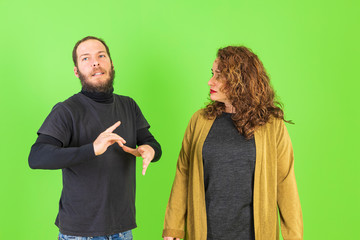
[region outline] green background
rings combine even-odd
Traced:
[[[336,1],[314,0],[292,1],[189,1],[164,0],[158,1],[48,1],[38,0],[28,1],[0,0],[1,55],[0,60],[1,77],[0,110],[1,141],[0,194],[0,239],[57,239],[58,230],[54,224],[62,186],[61,171],[31,170],[27,162],[29,151],[37,136],[36,132],[54,105],[80,90],[79,80],[74,76],[71,52],[76,41],[87,35],[93,35],[103,38],[109,45],[116,72],[115,93],[130,96],[136,100],[151,125],[151,131],[162,145],[163,151],[162,159],[149,167],[145,177],[141,176],[141,160],[137,159],[137,227],[133,232],[136,239],[161,239],[164,214],[174,176],[176,162],[185,128],[192,114],[207,102],[209,89],[207,82],[211,75],[210,70],[218,48],[230,45],[244,45],[251,48],[260,57],[271,78],[272,83],[280,99],[285,105],[286,118],[294,121],[296,125],[288,125],[295,153],[295,169],[304,218],[304,239],[360,239],[358,228],[360,209],[358,137],[360,133],[358,124],[360,119],[358,94],[359,84],[360,2],[355,0]]]

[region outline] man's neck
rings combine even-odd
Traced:
[[[95,101],[101,103],[112,103],[113,101],[113,89],[109,92],[90,92],[83,90],[82,88],[81,93]]]

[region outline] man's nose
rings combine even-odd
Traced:
[[[95,67],[100,65],[99,64],[98,61],[94,61],[92,65],[93,66]]]

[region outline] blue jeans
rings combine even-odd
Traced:
[[[75,236],[64,235],[61,233],[59,233],[59,240],[131,240],[133,239],[131,230],[124,232],[106,236],[87,237]]]

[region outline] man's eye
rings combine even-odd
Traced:
[[[88,57],[86,57],[81,60],[84,61],[88,60]]]
[[[105,55],[99,55],[100,59],[101,58],[105,57]]]

